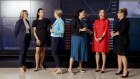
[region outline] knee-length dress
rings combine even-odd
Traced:
[[[101,41],[99,42],[96,41],[94,35],[93,38],[92,51],[93,52],[101,52],[108,53],[109,51],[109,46],[110,32],[110,28],[109,30],[110,26],[110,21],[107,19],[97,19],[99,20],[95,20],[94,27],[93,31],[96,33],[96,38],[98,38],[102,37],[102,36],[105,31],[105,34]]]
[[[86,36],[86,32],[79,32],[79,29],[85,27],[87,27],[86,23],[84,21],[80,21],[76,19],[73,19],[71,22],[72,29],[71,44],[71,58],[72,58],[77,61],[87,61],[88,60],[87,45]]]
[[[48,25],[51,23],[49,19],[45,18],[41,20],[34,20],[32,26],[32,27],[36,27],[37,31],[36,31],[38,39],[42,42],[41,43],[40,45],[36,45],[36,47],[42,47],[46,46],[47,42],[47,37],[49,36],[48,31]]]
[[[116,23],[113,28],[114,32],[119,32],[119,35],[118,35],[113,38],[113,52],[118,54],[121,55],[127,55],[129,48],[129,33],[128,35],[129,32],[130,24],[128,19],[126,18],[124,18],[120,20],[116,22]]]

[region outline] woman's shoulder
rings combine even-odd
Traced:
[[[22,19],[18,19],[17,22],[22,22],[23,20]]]
[[[18,24],[20,24],[24,21],[22,19],[18,19],[16,22]]]
[[[37,21],[38,20],[33,20],[33,23],[36,23]]]
[[[51,22],[52,21],[48,18],[44,18],[45,23],[50,24]]]
[[[94,23],[100,22],[99,21],[100,19],[96,19]]]
[[[60,22],[64,22],[64,21],[61,17],[59,20]]]
[[[128,18],[124,18],[123,21],[129,22],[129,19]]]
[[[107,18],[106,20],[105,18],[105,22],[108,23],[111,21]]]
[[[45,18],[42,20],[49,21],[49,18]]]

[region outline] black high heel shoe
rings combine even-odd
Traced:
[[[123,74],[123,69],[118,73],[114,73],[117,75]]]
[[[99,72],[101,70],[98,69],[94,72]]]
[[[129,72],[126,72],[128,73],[124,76],[121,77],[123,78],[127,78],[129,76]]]
[[[105,71],[101,71],[101,73],[105,73]]]

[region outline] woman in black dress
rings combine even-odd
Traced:
[[[128,35],[130,24],[128,19],[126,18],[127,14],[127,10],[128,9],[124,8],[119,10],[117,16],[118,14],[118,19],[119,19],[117,23],[115,25],[113,29],[114,31],[112,33],[112,37],[114,37],[114,50],[113,48],[114,53],[117,53],[118,57],[118,73],[117,71],[116,75],[123,74],[122,78],[123,76],[123,78],[128,77],[129,71],[128,73],[127,66],[127,57],[126,57],[129,47],[129,35]],[[125,68],[122,68],[122,64],[123,66]]]
[[[34,35],[36,42],[36,52],[35,56],[36,68],[34,71],[38,71],[39,68],[44,69],[43,64],[45,56],[46,51],[46,47],[48,34],[47,34],[49,23],[50,25],[50,20],[49,20],[46,18],[44,18],[44,10],[41,8],[39,8],[37,12],[37,16],[36,20],[33,21],[33,26],[32,24],[33,28]]]

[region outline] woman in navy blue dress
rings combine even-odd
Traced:
[[[69,67],[68,72],[72,73],[72,68],[74,61],[74,60],[79,62],[79,66],[78,69],[80,72],[84,72],[82,68],[82,62],[84,61],[88,61],[87,45],[86,37],[87,25],[85,21],[82,19],[86,18],[86,14],[84,10],[82,9],[80,9],[77,13],[78,17],[77,15],[71,22],[72,31],[71,42],[71,53]]]

